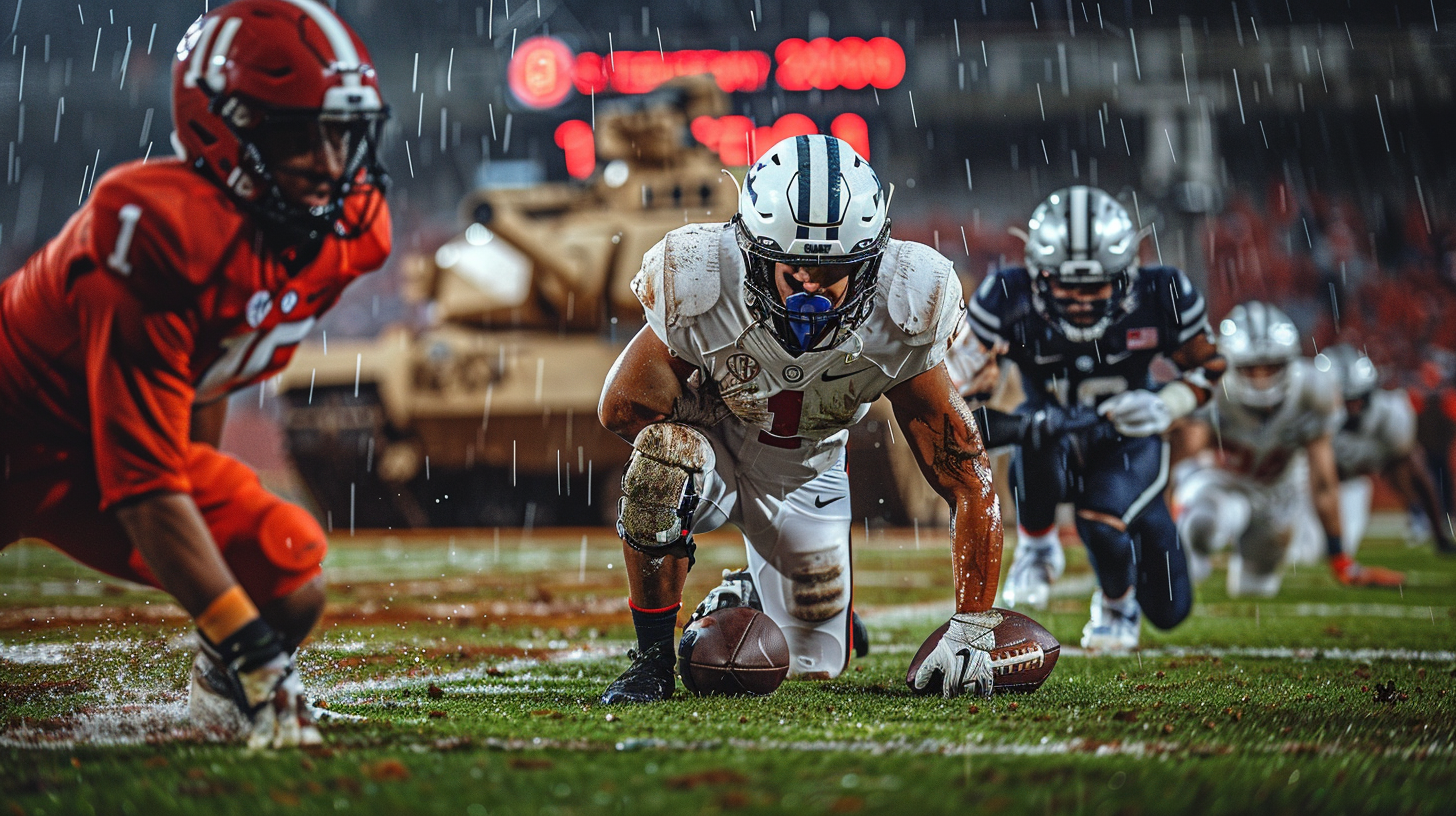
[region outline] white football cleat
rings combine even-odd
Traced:
[[[316,724],[315,709],[304,701],[301,694],[295,697],[295,714],[280,723],[271,706],[264,707],[252,723],[241,711],[231,695],[224,669],[218,666],[200,649],[196,654],[191,668],[188,701],[189,720],[194,727],[214,732],[228,740],[245,741],[253,748],[321,745],[323,741]]]
[[[1050,535],[1033,537],[1023,534],[1019,541],[1001,593],[1003,605],[1007,608],[1014,608],[1019,605],[1039,610],[1047,609],[1051,584],[1061,576],[1065,567],[1065,556],[1054,529]]]
[[[251,730],[251,724],[239,709],[229,692],[223,673],[206,654],[198,650],[191,665],[188,699],[188,719],[195,728],[216,732],[230,739],[243,739]]]
[[[1141,616],[1134,589],[1129,589],[1124,598],[1108,601],[1100,589],[1095,590],[1091,601],[1090,618],[1083,630],[1080,646],[1088,652],[1100,654],[1125,654],[1138,648]]]

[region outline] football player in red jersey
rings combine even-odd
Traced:
[[[101,177],[88,201],[47,245],[0,285],[0,547],[23,538],[41,539],[104,573],[164,588],[197,620],[200,648],[192,669],[189,709],[198,724],[234,729],[252,745],[280,746],[318,741],[294,668],[294,653],[322,612],[325,533],[307,512],[266,492],[250,469],[216,450],[228,393],[271,377],[286,365],[298,343],[353,279],[382,265],[390,250],[390,223],[383,197],[387,179],[375,151],[387,113],[365,45],[327,6],[315,0],[237,0],[197,19],[178,46],[172,76],[175,159],[127,163]]]

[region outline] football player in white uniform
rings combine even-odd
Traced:
[[[1335,377],[1300,357],[1300,339],[1295,325],[1277,307],[1254,300],[1236,307],[1219,325],[1218,347],[1231,366],[1208,416],[1209,425],[1189,432],[1202,438],[1188,443],[1189,449],[1205,448],[1215,466],[1189,470],[1175,491],[1179,531],[1189,551],[1190,570],[1196,583],[1210,573],[1209,556],[1220,549],[1232,548],[1227,583],[1229,595],[1273,596],[1279,589],[1286,553],[1305,506],[1303,479],[1307,481],[1325,535],[1327,560],[1335,577],[1343,584],[1393,586],[1403,582],[1403,575],[1383,568],[1361,566],[1343,551],[1333,436],[1346,419]],[[1307,470],[1297,462],[1302,453],[1307,460]]]
[[[598,412],[603,425],[635,445],[624,475],[618,529],[623,540],[638,647],[626,672],[607,688],[602,703],[658,701],[670,697],[675,686],[673,636],[685,578],[692,563],[693,535],[733,522],[745,536],[749,566],[712,593],[697,614],[730,601],[759,605],[783,630],[790,649],[790,675],[833,678],[847,666],[851,643],[850,505],[844,459],[848,430],[880,395],[887,396],[928,480],[953,506],[952,559],[957,612],[936,656],[924,664],[922,686],[941,671],[946,694],[992,691],[991,631],[1001,617],[991,609],[1000,571],[1001,518],[980,434],[941,363],[961,310],[961,287],[950,261],[924,245],[890,239],[889,196],[867,162],[839,138],[815,135],[781,140],[750,168],[740,191],[739,212],[728,224],[683,226],[648,251],[633,285],[649,323],[627,346],[607,377]]]
[[[1339,381],[1347,418],[1333,439],[1336,469],[1340,479],[1339,501],[1344,553],[1355,555],[1369,523],[1374,474],[1383,476],[1399,494],[1417,508],[1423,521],[1428,519],[1438,553],[1456,553],[1449,521],[1443,516],[1436,487],[1425,464],[1425,457],[1416,441],[1416,413],[1404,389],[1378,389],[1379,373],[1371,360],[1351,346],[1342,344],[1326,348],[1313,360],[1316,367],[1331,371]],[[1318,552],[1291,552],[1292,562],[1314,562]]]

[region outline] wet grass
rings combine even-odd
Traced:
[[[1295,570],[1279,598],[1254,603],[1225,597],[1218,574],[1201,588],[1193,618],[1170,633],[1145,629],[1142,655],[1114,659],[1065,654],[1047,684],[1036,694],[948,701],[910,696],[903,679],[910,652],[948,612],[948,553],[937,534],[880,533],[856,544],[857,596],[872,629],[873,653],[834,682],[790,682],[766,699],[676,698],[660,706],[608,710],[594,700],[621,667],[630,630],[621,597],[620,553],[603,530],[520,535],[487,533],[336,541],[330,559],[333,610],[300,660],[306,684],[328,707],[323,751],[248,754],[189,730],[183,717],[189,628],[161,594],[98,578],[42,547],[10,548],[0,557],[0,741],[0,796],[17,813],[318,812],[524,813],[575,812],[1003,812],[1066,813],[1273,812],[1415,813],[1444,811],[1456,776],[1456,564],[1389,540],[1368,543],[1363,558],[1412,573],[1404,593],[1345,590],[1314,567]],[[1065,590],[1038,619],[1067,644],[1076,644],[1090,592],[1085,558],[1071,549]],[[742,557],[733,536],[706,542],[687,595],[694,599]]]

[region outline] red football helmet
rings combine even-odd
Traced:
[[[262,219],[264,227],[291,246],[317,246],[328,234],[349,238],[364,233],[377,212],[388,178],[377,154],[379,138],[390,109],[383,104],[374,68],[363,42],[331,9],[316,0],[237,0],[197,18],[178,45],[172,75],[174,149],[194,167],[230,191]],[[331,185],[327,204],[306,204],[286,197],[279,185],[281,159],[320,150],[325,145],[343,157],[343,174],[336,179],[293,169],[283,171]],[[344,207],[350,196],[361,196],[361,206]]]

